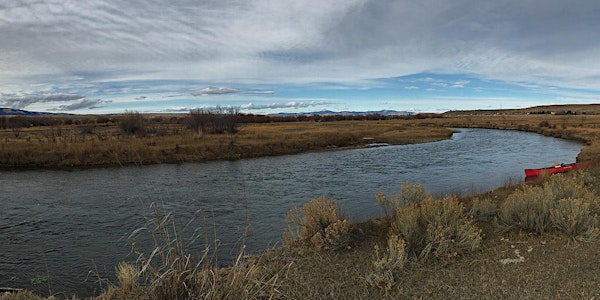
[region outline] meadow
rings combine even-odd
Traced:
[[[539,178],[534,182],[509,184],[484,194],[435,198],[417,184],[403,183],[397,194],[385,194],[374,191],[374,205],[381,205],[387,213],[383,217],[356,223],[348,221],[334,200],[315,195],[315,199],[290,211],[287,217],[288,227],[282,234],[284,245],[257,255],[245,255],[243,246],[229,268],[218,268],[208,249],[201,253],[190,253],[178,234],[179,228],[174,216],[156,209],[148,219],[148,228],[154,228],[155,244],[152,253],[140,253],[137,263],[115,265],[117,281],[104,286],[97,299],[382,299],[425,298],[442,299],[523,298],[563,298],[592,299],[600,296],[597,261],[600,257],[600,167],[593,165],[584,170]],[[269,123],[241,125],[237,134],[206,135],[193,132],[185,133],[187,140],[221,142],[225,150],[235,136],[234,149],[258,149],[255,155],[272,155],[362,146],[371,141],[391,143],[423,142],[448,137],[448,127],[479,127],[529,131],[556,137],[578,140],[587,144],[577,158],[581,161],[600,158],[600,119],[595,106],[577,107],[577,113],[563,107],[535,108],[513,111],[450,112],[446,114],[401,120]],[[107,126],[94,133],[104,132],[116,140],[138,140],[144,147],[152,136],[123,135],[118,128]],[[26,291],[1,295],[0,299],[45,299]],[[21,137],[35,142],[41,131],[28,127]],[[151,163],[138,153],[128,164]],[[171,137],[179,147],[192,147],[182,137]],[[245,133],[257,144],[242,144]],[[198,161],[198,149],[189,157],[184,161]],[[51,164],[25,163],[26,166],[54,166]],[[170,126],[170,130],[187,131],[184,127]],[[238,159],[227,155],[210,159]],[[70,295],[54,295],[60,297],[78,299]],[[303,140],[311,146],[301,146]],[[214,145],[205,142],[201,147]]]

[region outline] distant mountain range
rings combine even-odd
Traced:
[[[274,116],[285,116],[304,115],[308,116],[315,115],[372,115],[393,116],[397,116],[412,115],[416,113],[414,112],[402,111],[390,110],[366,111],[340,111],[320,110],[322,111],[308,112],[286,113],[282,113],[268,114]]]

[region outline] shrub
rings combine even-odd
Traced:
[[[498,218],[499,224],[506,229],[517,227],[518,228],[530,232],[543,233],[547,231],[550,226],[550,217],[549,213],[554,201],[552,193],[550,189],[534,186],[525,186],[522,190],[517,190],[507,197],[501,206]]]
[[[299,241],[305,245],[309,245],[316,249],[337,250],[345,248],[350,243],[350,223],[346,220],[342,220],[338,214],[338,204],[334,201],[329,199],[322,197],[316,198],[303,205],[301,209],[294,208],[287,214],[288,229],[284,232],[283,237],[287,244]]]
[[[599,237],[598,213],[600,200],[584,183],[585,176],[574,174],[570,176],[564,175],[554,175],[547,179],[542,186],[525,186],[521,189],[514,192],[502,203],[498,217],[497,222],[502,229],[507,230],[514,228],[534,233],[541,233],[553,231],[560,232],[572,238],[584,240],[595,240]]]
[[[590,217],[589,205],[590,204],[580,199],[560,199],[554,208],[550,210],[550,218],[551,222],[556,229],[570,237],[582,240],[596,240],[600,234],[600,230],[598,227],[598,217]]]
[[[406,244],[405,241],[400,238],[396,235],[390,235],[387,242],[389,247],[382,254],[378,245],[375,245],[374,250],[375,251],[373,264],[374,268],[374,273],[367,275],[366,280],[372,286],[380,288],[389,291],[395,283],[394,275],[394,271],[403,268],[407,259],[405,251]]]
[[[481,230],[475,226],[472,218],[466,214],[464,206],[453,196],[440,200],[436,200],[431,197],[426,198],[419,203],[412,203],[397,210],[391,223],[391,233],[401,235],[407,242],[407,252],[424,261],[433,258],[448,258],[460,255],[479,248],[481,241]]]
[[[400,190],[400,194],[393,194],[387,195],[382,193],[378,191],[375,195],[378,205],[383,207],[388,215],[407,205],[411,203],[418,203],[420,202],[429,196],[422,185],[405,182],[401,184]]]
[[[138,112],[126,112],[119,120],[119,127],[125,132],[129,134],[143,136],[146,132],[146,123],[142,115]]]
[[[488,198],[485,198],[482,200],[475,198],[472,203],[472,205],[470,213],[473,217],[479,221],[487,221],[498,214],[498,205]]]
[[[191,109],[187,121],[188,127],[197,133],[220,134],[225,132],[234,133],[238,132],[239,120],[239,109],[234,107],[229,107],[225,109],[218,106],[216,108],[210,109]]]

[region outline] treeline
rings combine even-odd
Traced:
[[[77,125],[89,131],[91,126],[100,125],[118,125],[126,134],[141,135],[148,134],[148,125],[159,124],[167,124],[182,125],[198,133],[209,134],[236,133],[240,124],[249,123],[294,122],[323,122],[357,120],[383,120],[402,119],[407,120],[433,118],[442,118],[442,115],[430,113],[409,115],[392,115],[370,114],[358,115],[342,114],[320,115],[268,115],[240,113],[238,108],[232,107],[218,107],[210,109],[191,109],[188,114],[174,115],[143,114],[135,111],[127,111],[123,114],[113,115],[52,116],[6,116],[0,117],[0,128],[13,130],[17,137],[23,128],[36,127],[58,127],[64,125]]]

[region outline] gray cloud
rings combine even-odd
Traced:
[[[86,99],[79,101],[66,105],[62,105],[54,109],[51,110],[54,111],[71,111],[85,109],[95,109],[100,107],[102,107],[98,105],[100,104],[108,102],[98,99]]]
[[[42,94],[38,95],[24,94],[19,95],[15,94],[4,94],[0,95],[0,106],[3,106],[16,109],[22,109],[28,106],[33,104],[53,102],[63,102],[70,101],[79,100],[84,98],[84,96],[73,94],[65,94],[60,93],[56,94]]]

